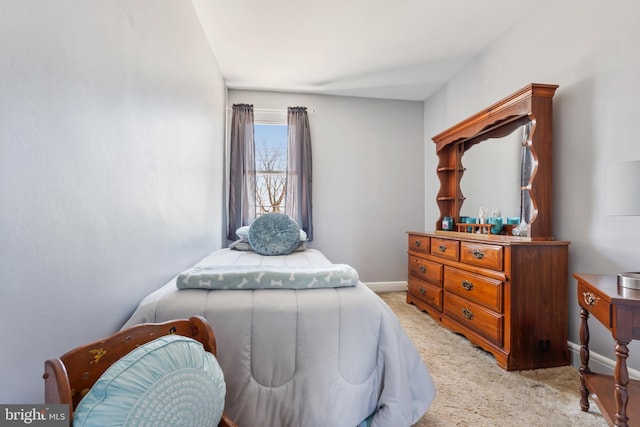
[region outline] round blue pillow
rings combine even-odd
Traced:
[[[274,255],[285,255],[294,251],[298,245],[300,238],[300,227],[292,218],[283,213],[270,213],[262,215],[254,220],[249,228],[249,232],[248,239],[251,246],[256,253],[269,256]]]
[[[102,427],[112,425],[138,427],[217,426],[222,416],[226,389],[222,371],[214,356],[204,350],[201,343],[193,339],[178,335],[167,335],[152,341],[135,349],[108,368],[79,403],[74,414],[74,427]]]

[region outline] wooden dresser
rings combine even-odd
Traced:
[[[452,331],[463,334],[472,342],[494,355],[499,365],[508,371],[569,365],[568,336],[568,242],[555,240],[552,235],[554,220],[552,207],[553,197],[552,100],[558,85],[532,83],[433,137],[438,161],[436,172],[440,185],[436,200],[440,213],[432,233],[408,232],[408,286],[407,301],[427,312],[438,322]],[[492,218],[474,218],[465,216],[483,211],[477,207],[485,200],[510,215],[519,212],[518,216],[504,218],[493,208]],[[484,152],[497,144],[497,150],[476,163],[464,154],[470,150]],[[517,144],[520,159],[507,155],[509,144]],[[501,193],[490,184],[496,178],[508,184]],[[469,172],[468,167],[481,174],[471,174],[472,186],[461,186]],[[518,196],[516,202],[509,196],[511,187]],[[505,226],[490,226],[498,221]]]
[[[561,366],[570,364],[568,345],[568,291],[567,282],[568,242],[549,240],[535,240],[497,235],[437,231],[433,233],[408,232],[408,284],[407,301],[425,311],[443,326],[454,332],[463,334],[473,343],[494,355],[499,365],[507,370],[519,370]]]

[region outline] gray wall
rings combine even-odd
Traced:
[[[391,282],[406,281],[406,231],[423,228],[424,208],[424,145],[423,102],[379,100],[351,97],[229,90],[227,103],[252,103],[256,109],[285,109],[289,106],[305,106],[314,112],[309,116],[313,149],[313,184],[314,240],[310,246],[322,250],[332,261],[350,264],[356,268],[364,282]]]
[[[640,159],[640,146],[637,141],[637,119],[640,115],[640,59],[639,53],[640,28],[636,21],[640,13],[640,3],[630,0],[608,3],[595,0],[543,1],[482,54],[476,58],[425,103],[425,131],[428,138],[531,82],[560,84],[554,100],[554,234],[557,239],[571,240],[569,272],[616,274],[625,271],[637,271],[640,266],[640,217],[608,216],[606,210],[607,170],[620,162]],[[427,228],[432,227],[438,217],[435,197],[438,187],[435,171],[437,160],[432,143],[427,145],[426,162],[427,175],[425,221]],[[591,321],[591,350],[613,360],[613,344],[610,334],[596,322]],[[570,341],[579,343],[579,320],[575,280],[568,276],[569,296]],[[640,345],[634,342],[630,348],[629,366],[640,370]],[[634,183],[630,183],[629,191],[637,191]]]
[[[172,275],[222,245],[225,86],[190,2],[164,1],[38,1],[4,0],[0,9],[0,283],[0,324],[3,328],[0,349],[0,403],[34,403],[43,402],[43,362],[81,344],[100,338],[118,329],[145,294],[165,283]]]

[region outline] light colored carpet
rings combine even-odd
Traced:
[[[578,371],[571,366],[556,368],[507,372],[497,365],[492,355],[473,345],[465,338],[449,331],[439,325],[425,313],[413,306],[405,303],[405,292],[390,292],[378,294],[398,316],[403,327],[421,355],[432,376],[436,389],[436,397],[427,412],[413,427],[491,426],[608,426],[593,400],[589,413],[582,412],[580,408],[579,377]]]

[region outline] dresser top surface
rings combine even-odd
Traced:
[[[471,233],[451,231],[435,230],[436,231],[428,232],[408,231],[407,234],[433,237],[445,239],[453,239],[470,241],[487,242],[508,245],[515,245],[524,244],[528,245],[532,244],[547,245],[569,245],[570,241],[563,241],[550,239],[534,239],[526,237],[522,237],[502,235],[490,234]]]

